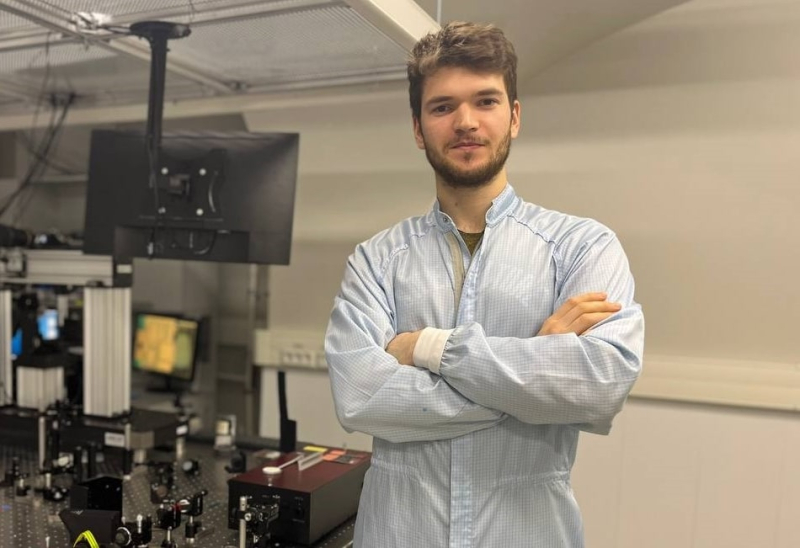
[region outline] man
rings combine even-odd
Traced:
[[[474,547],[478,548],[583,547],[582,520],[569,483],[579,431],[607,434],[639,373],[643,348],[643,318],[626,258],[614,233],[599,223],[554,212],[522,201],[506,181],[505,162],[520,127],[520,105],[516,95],[516,55],[501,31],[493,27],[455,22],[419,41],[408,65],[414,136],[435,171],[437,201],[428,215],[408,219],[362,243],[350,257],[325,340],[336,411],[343,428],[374,435],[372,464],[365,481],[355,532],[356,548]]]

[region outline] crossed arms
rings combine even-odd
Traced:
[[[590,292],[570,298],[552,315],[545,321],[536,336],[541,336],[571,333],[582,335],[596,325],[622,309],[621,303],[608,302],[606,292]],[[418,341],[423,329],[412,332],[399,333],[386,347],[386,352],[395,357],[399,364],[412,366],[421,365],[415,363],[414,352]]]
[[[588,432],[607,433],[614,415],[619,411],[640,370],[643,339],[643,320],[640,307],[633,300],[633,286],[626,259],[615,239],[597,251],[609,278],[599,281],[576,270],[564,284],[556,311],[544,322],[538,332],[526,338],[488,336],[481,325],[472,322],[447,331],[433,330],[442,343],[435,354],[434,364],[415,362],[414,354],[421,331],[395,334],[392,325],[392,312],[377,273],[370,268],[358,249],[350,260],[340,294],[336,298],[325,343],[337,413],[342,426],[395,442],[447,439],[494,426],[510,416],[529,424],[572,424]]]

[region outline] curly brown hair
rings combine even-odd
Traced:
[[[419,119],[421,115],[422,101],[422,91],[425,79],[443,67],[461,67],[480,72],[502,74],[510,104],[517,100],[517,57],[513,46],[500,29],[493,25],[464,22],[450,22],[435,33],[430,33],[419,40],[412,50],[407,66],[410,103],[414,118]]]

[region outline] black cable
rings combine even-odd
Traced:
[[[23,193],[20,194],[17,201],[19,205],[15,212],[10,224],[15,227],[19,225],[25,211],[35,195],[35,188],[32,186],[28,186]]]
[[[18,226],[26,210],[33,200],[33,198],[36,194],[36,187],[30,185],[25,192],[21,194],[18,200],[19,206],[14,213],[14,217],[11,221],[11,226]]]
[[[210,240],[208,244],[205,248],[195,251],[191,245],[189,249],[192,249],[192,253],[197,256],[207,255],[213,248],[216,241],[217,232],[213,231],[211,234]],[[191,235],[195,234],[193,230],[190,234]]]
[[[34,161],[30,164],[27,172],[19,186],[8,196],[6,197],[6,201],[0,209],[0,217],[2,217],[8,209],[23,192],[27,189],[31,182],[35,177],[42,163],[34,158]],[[46,132],[46,137],[43,138],[43,143],[47,142],[49,145],[51,132]],[[41,148],[50,148],[48,146]]]
[[[50,102],[53,110],[51,114],[51,121],[55,119],[56,106],[58,106],[59,100],[63,100],[63,107],[66,111],[62,111],[60,121],[55,125],[55,129],[50,146],[53,152],[58,149],[59,142],[63,134],[61,131],[64,119],[69,109],[75,98],[75,93],[71,90],[68,95],[57,95],[55,92],[50,95]],[[37,154],[41,159],[44,164],[39,176],[44,173],[44,168],[49,167],[52,160],[49,153],[44,154]]]
[[[45,56],[45,72],[38,96],[37,101],[37,105],[32,120],[32,124],[30,132],[32,137],[35,130],[40,110],[46,93],[50,75],[51,64],[50,63],[50,41],[52,33],[48,31],[46,39],[44,52]],[[32,69],[33,64],[38,56],[31,60],[28,66],[28,70]]]
[[[27,152],[46,164],[50,168],[64,175],[75,175],[79,173],[78,171],[63,164],[59,161],[39,155],[38,151],[35,150],[34,145],[27,134],[23,132],[19,132],[20,137]]]
[[[197,256],[207,255],[213,248],[216,242],[217,231],[212,231],[210,234],[209,243],[204,248],[197,250],[192,243],[193,238],[196,231],[190,229],[189,234],[190,242],[188,246],[181,245],[177,240],[174,234],[171,240],[172,247],[185,251],[188,251]]]
[[[51,67],[50,58],[50,39],[52,33],[48,32],[46,40],[44,52],[45,56],[45,73],[38,96],[37,106],[34,112],[30,134],[32,140],[39,116],[50,78],[50,71]],[[24,190],[32,179],[41,162],[37,160],[32,162],[20,186],[7,197],[5,203],[0,209],[0,218],[4,214],[17,198]],[[52,109],[50,122],[48,124],[48,129],[44,132],[42,140],[39,145],[40,151],[36,156],[43,156],[44,145],[46,141],[49,142],[48,137],[48,132],[52,129],[54,120],[55,108]],[[31,69],[37,57],[33,57],[27,68]]]
[[[64,104],[57,121],[52,121],[57,111],[55,104],[51,113],[51,122],[50,127],[46,131],[36,157],[41,156],[46,158],[56,138],[60,131],[70,106],[74,99],[74,95],[70,95]],[[35,161],[31,164],[22,182],[6,199],[5,203],[0,208],[0,219],[7,212],[9,208],[30,185],[38,176],[44,164],[34,157]]]
[[[57,122],[53,123],[53,119],[56,111],[55,105],[51,114],[51,120],[50,127],[45,132],[38,154],[40,156],[47,156],[58,132],[59,132],[70,105],[71,99],[65,105]],[[17,198],[31,183],[38,176],[43,164],[39,161],[34,161],[31,165],[22,182],[7,199],[5,204],[0,209],[0,218],[4,214]]]

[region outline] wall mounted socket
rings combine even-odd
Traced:
[[[254,337],[254,363],[259,366],[316,369],[325,369],[327,365],[324,352],[324,330],[268,329],[266,330],[256,330]]]

